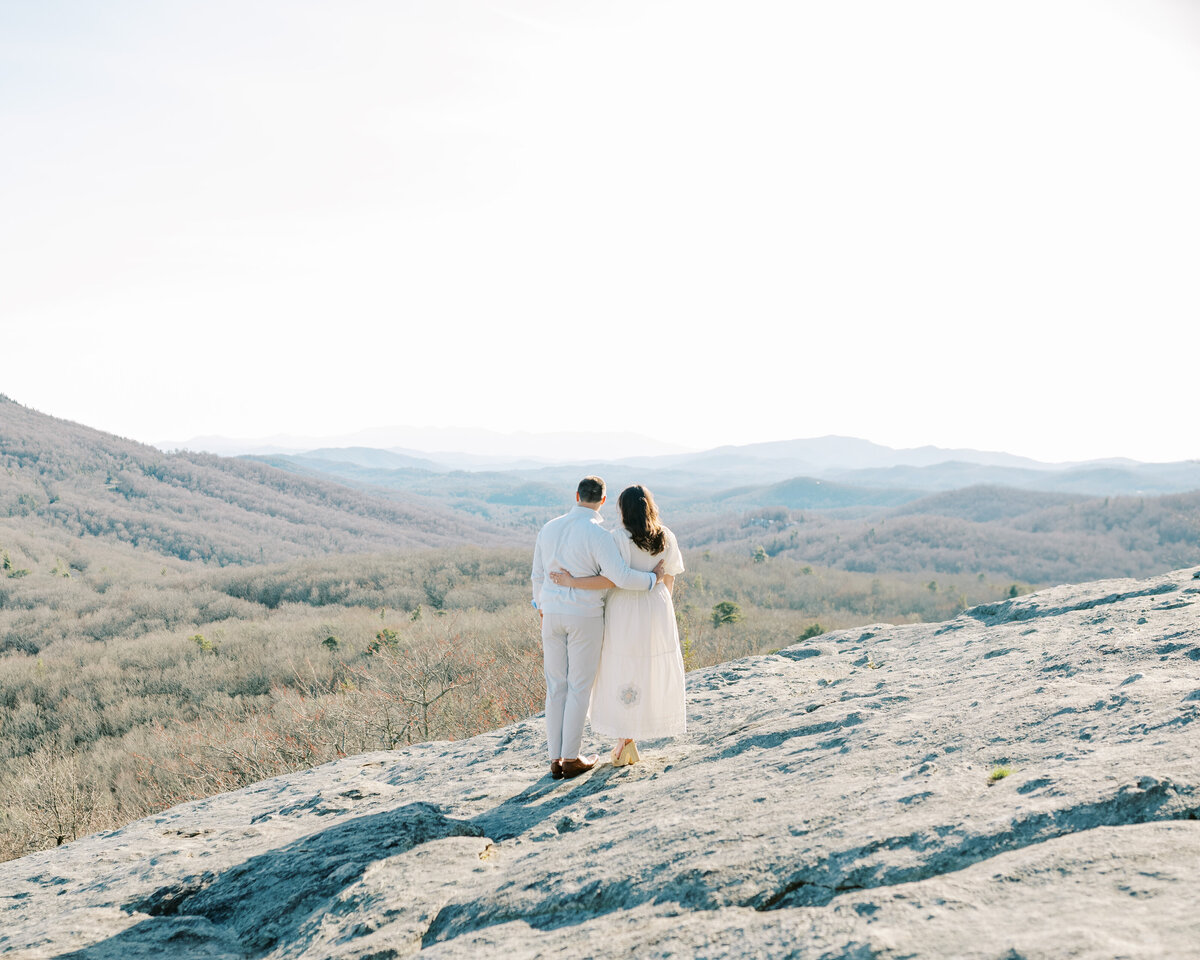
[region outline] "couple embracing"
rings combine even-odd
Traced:
[[[551,775],[556,779],[575,777],[595,766],[598,756],[580,756],[585,721],[589,716],[594,733],[618,738],[611,757],[615,766],[638,761],[636,740],[674,735],[685,730],[684,670],[671,594],[674,578],[685,570],[674,534],[660,523],[651,492],[638,484],[625,489],[618,499],[622,526],[609,531],[598,513],[606,499],[604,480],[590,475],[578,484],[575,508],[546,524],[537,537],[532,568],[533,604],[540,612],[546,686],[546,723]]]

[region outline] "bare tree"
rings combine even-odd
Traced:
[[[91,832],[93,825],[99,818],[102,796],[94,779],[86,772],[78,754],[69,753],[58,743],[27,756],[18,764],[7,791],[6,805],[17,810],[38,847],[50,844],[58,846]]]
[[[406,734],[409,741],[430,739],[433,719],[443,699],[456,690],[477,686],[479,679],[479,662],[465,649],[462,636],[455,635],[394,653],[380,653],[376,658],[380,668],[375,672],[377,681],[397,699],[414,710],[413,721],[407,725]]]

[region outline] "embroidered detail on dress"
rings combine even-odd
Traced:
[[[641,689],[634,684],[630,683],[619,691],[619,699],[622,704],[627,707],[632,707],[638,704],[641,699]]]

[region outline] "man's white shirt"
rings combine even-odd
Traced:
[[[577,505],[567,513],[548,522],[541,530],[536,541],[531,577],[534,604],[544,613],[602,617],[607,591],[574,589],[554,584],[547,575],[550,571],[562,569],[577,577],[603,575],[624,590],[651,590],[659,579],[654,573],[634,570],[624,561],[610,531],[604,528],[599,511]]]

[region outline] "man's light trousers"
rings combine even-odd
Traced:
[[[546,689],[545,711],[549,759],[578,758],[581,747],[584,723],[587,717],[593,683],[597,672],[603,640],[604,620],[602,616],[587,617],[545,613],[542,622],[542,635]]]

